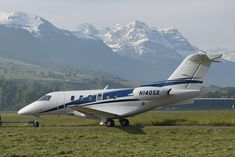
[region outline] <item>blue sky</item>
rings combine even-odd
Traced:
[[[81,23],[88,22],[98,26],[111,26],[116,23],[122,24],[126,24],[134,20],[141,20],[152,26],[159,28],[175,27],[181,31],[185,37],[189,39],[191,43],[200,48],[204,49],[220,47],[235,49],[235,4],[235,0],[115,0],[117,1],[111,0],[0,0],[0,10],[9,12],[14,11],[21,11],[32,14],[41,16],[47,19],[58,27],[68,29],[72,29]]]

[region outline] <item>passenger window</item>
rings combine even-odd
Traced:
[[[106,99],[110,99],[110,96],[108,95],[107,94]]]
[[[79,98],[80,102],[81,101],[83,100],[83,96],[82,94]]]
[[[74,101],[75,97],[76,96],[71,96],[71,101]]]
[[[92,101],[92,96],[90,94],[88,97],[89,101]]]

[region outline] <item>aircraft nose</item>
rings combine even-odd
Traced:
[[[24,115],[24,111],[23,108],[19,110],[18,113],[20,115]]]
[[[29,104],[29,105],[24,107],[18,111],[18,114],[21,115],[30,115],[34,114],[33,105],[34,104]]]
[[[30,113],[28,108],[26,107],[23,108],[18,111],[19,116],[20,115],[26,115]]]

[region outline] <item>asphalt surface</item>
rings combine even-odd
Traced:
[[[106,127],[105,125],[101,126],[97,125],[98,126],[45,126],[33,127],[33,125],[25,126],[6,126],[2,125],[4,126],[0,126],[0,128],[30,128],[41,129],[39,128],[46,129],[54,129],[58,128],[71,129],[100,129],[105,128],[116,129],[114,128],[125,130],[129,130],[127,129],[134,130],[143,129],[147,128],[156,129],[177,129],[181,128],[188,129],[200,128],[215,129],[235,129],[235,126],[131,126],[123,127],[119,126],[111,127]]]

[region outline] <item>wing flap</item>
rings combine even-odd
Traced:
[[[85,114],[86,117],[92,119],[98,119],[100,120],[110,118],[114,118],[119,116],[111,113],[110,113],[94,109],[89,108],[84,106],[74,105],[73,106],[69,106],[69,108],[70,108],[77,111],[82,113]]]

